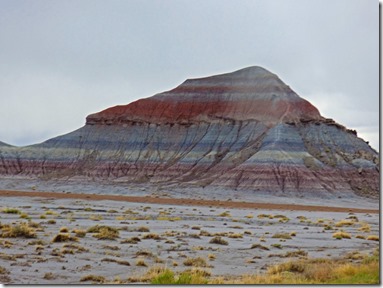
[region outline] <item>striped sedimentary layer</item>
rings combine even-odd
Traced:
[[[355,131],[351,131],[329,119],[322,118],[317,109],[308,102],[297,95],[275,75],[259,67],[252,67],[235,72],[201,79],[188,80],[173,90],[123,106],[113,107],[89,116],[85,126],[71,133],[51,139],[41,144],[20,148],[5,146],[0,147],[0,174],[37,176],[46,179],[83,177],[112,180],[123,183],[150,183],[154,185],[216,186],[257,191],[267,191],[302,194],[315,193],[319,195],[347,192],[369,197],[378,197],[379,186],[378,155],[366,142],[356,136]]]

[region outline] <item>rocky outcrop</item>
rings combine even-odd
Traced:
[[[267,191],[305,195],[310,193],[332,195],[342,191],[368,197],[379,197],[379,155],[366,142],[356,136],[356,132],[348,129],[332,120],[324,118],[314,106],[300,97],[275,75],[260,67],[250,67],[234,72],[205,78],[188,80],[174,89],[124,106],[113,107],[87,117],[85,126],[71,133],[51,139],[41,144],[21,148],[0,146],[0,174],[34,175],[43,179],[62,177],[73,178],[80,177],[112,180],[125,185],[132,183],[149,183],[155,185],[167,185],[211,187],[226,187],[239,190]]]

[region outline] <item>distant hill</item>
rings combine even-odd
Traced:
[[[0,144],[0,174],[34,175],[43,179],[81,177],[93,179],[117,180],[120,186],[132,183],[146,183],[154,185],[182,185],[186,187],[224,187],[239,190],[251,190],[255,193],[268,191],[301,195],[312,193],[335,196],[339,192],[355,193],[360,196],[377,198],[379,194],[379,154],[362,139],[358,137],[356,131],[350,130],[331,119],[321,117],[319,110],[306,100],[300,97],[274,74],[260,67],[249,67],[234,72],[203,78],[187,80],[175,89],[125,105],[112,107],[87,117],[85,126],[68,134],[51,139],[41,144],[18,148]]]

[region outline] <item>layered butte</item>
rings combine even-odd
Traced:
[[[319,111],[307,101],[301,98],[275,75],[260,67],[250,67],[235,72],[204,78],[187,80],[182,84],[174,89],[145,99],[141,99],[128,105],[113,107],[87,117],[87,124],[121,124],[135,122],[145,122],[159,124],[190,123],[203,121],[208,122],[223,120],[247,121],[254,120],[262,122],[268,125],[273,125],[279,122],[296,121],[303,119],[321,119]]]
[[[19,148],[0,145],[0,173],[11,175],[28,175],[42,179],[73,178],[103,179],[126,185],[133,183],[146,183],[154,185],[175,185],[187,187],[222,187],[259,193],[268,192],[293,193],[303,195],[334,195],[347,192],[367,197],[379,197],[379,155],[364,141],[357,136],[355,131],[350,130],[330,119],[324,118],[312,104],[300,97],[274,74],[260,67],[250,67],[235,72],[204,78],[187,80],[175,89],[122,106],[113,107],[87,117],[85,126],[71,133],[51,139],[41,144]]]

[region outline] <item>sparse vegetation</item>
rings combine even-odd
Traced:
[[[53,239],[52,238],[52,242],[56,243],[59,242],[76,241],[78,241],[78,238],[70,235],[71,234],[65,233],[60,233],[56,235],[55,235]]]
[[[43,278],[47,280],[54,280],[56,277],[53,273],[49,272],[47,273],[45,273]]]
[[[127,261],[116,259],[108,258],[104,258],[100,261],[105,262],[109,262],[116,263],[120,265],[130,266],[130,263]],[[140,266],[139,264],[138,266]]]
[[[272,238],[285,239],[292,239],[292,238],[289,233],[277,233],[273,235]]]
[[[239,233],[230,233],[226,236],[229,238],[243,238],[243,234]]]
[[[31,218],[28,214],[24,213],[21,213],[19,218],[24,219],[31,219]]]
[[[136,244],[142,240],[138,237],[132,237],[121,241],[120,243],[123,244]]]
[[[106,278],[102,276],[94,275],[85,275],[87,276],[83,276],[80,280],[81,282],[85,282],[90,281],[98,283],[104,283],[106,280]]]
[[[62,233],[68,233],[69,231],[67,227],[61,227],[59,231]]]
[[[208,267],[207,261],[204,258],[200,257],[195,257],[197,258],[188,258],[182,263],[186,266],[201,267]]]
[[[36,233],[35,229],[29,226],[28,223],[23,222],[23,223],[18,224],[11,226],[7,226],[3,227],[2,231],[3,231],[0,235],[0,237],[7,238],[34,238],[36,237]]]
[[[251,244],[253,245],[249,248],[252,249],[258,249],[265,250],[269,250],[269,248],[260,244]]]
[[[271,244],[271,246],[279,249],[282,249],[282,245],[278,243],[274,243],[276,244]]]
[[[71,232],[75,233],[76,237],[82,238],[85,237],[87,232],[85,230],[79,229],[75,229]]]
[[[350,220],[346,219],[342,220],[336,223],[335,226],[336,227],[350,226],[354,225],[355,221]]]
[[[228,241],[224,240],[222,237],[218,236],[217,236],[213,238],[209,241],[209,243],[214,244],[224,245],[228,245]]]
[[[21,214],[21,211],[15,208],[5,208],[1,211],[4,213],[9,214]]]
[[[363,235],[356,235],[355,238],[359,239],[363,239],[363,240],[367,238]]]
[[[150,232],[150,229],[149,228],[145,226],[142,226],[138,228],[134,231],[141,232]]]
[[[269,214],[259,214],[257,217],[257,218],[262,219],[266,218],[271,219],[275,218],[274,217],[273,215]]]
[[[364,222],[360,228],[358,228],[358,231],[369,233],[371,230],[371,226],[369,224],[365,223]]]
[[[158,234],[154,233],[149,233],[144,235],[143,234],[142,239],[147,239],[160,240],[161,238]]]
[[[288,222],[290,220],[291,219],[284,215],[276,215],[272,217],[275,219],[279,219],[279,222],[284,223]]]
[[[147,266],[147,265],[144,259],[140,258],[136,260],[136,266],[148,267]]]
[[[344,238],[347,239],[351,239],[351,235],[348,233],[341,231],[337,231],[339,232],[335,232],[332,236],[334,238],[340,240]]]
[[[101,225],[102,226],[97,225],[95,226],[93,226],[88,229],[87,232],[92,233],[94,233],[93,237],[97,238],[101,240],[114,240],[117,238],[119,238],[119,231],[115,228],[109,226],[105,226]]]
[[[290,251],[286,252],[285,257],[298,257],[300,256],[305,257],[309,254],[306,251],[302,250],[298,250],[294,251]]]
[[[379,236],[377,235],[370,235],[365,239],[369,240],[374,241],[379,241]]]

